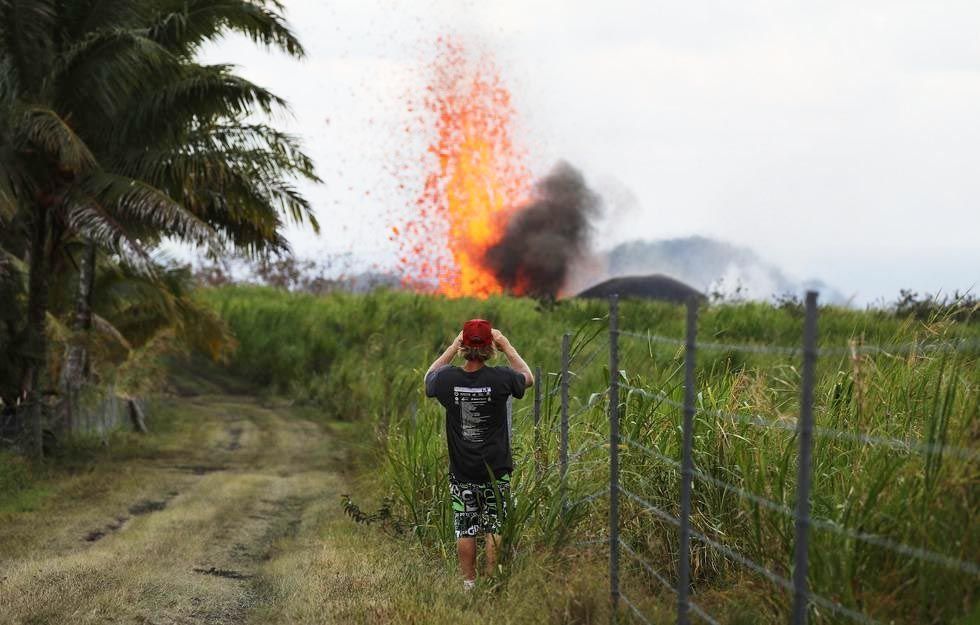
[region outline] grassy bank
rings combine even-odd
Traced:
[[[529,362],[543,368],[544,415],[537,449],[527,400],[515,416],[515,451],[521,465],[515,480],[522,501],[507,537],[517,554],[505,563],[505,585],[531,574],[556,575],[553,566],[566,567],[567,543],[605,537],[605,497],[561,509],[555,460],[557,447],[555,386],[561,333],[573,331],[571,449],[579,452],[569,474],[567,502],[601,491],[607,483],[606,398],[599,393],[609,385],[603,303],[565,302],[548,309],[517,299],[447,300],[401,293],[315,297],[255,288],[231,288],[206,293],[242,343],[231,367],[257,385],[358,424],[363,436],[365,472],[375,491],[396,496],[396,512],[407,519],[416,548],[449,561],[451,539],[441,410],[422,395],[421,375],[466,318],[482,315],[504,330]],[[953,454],[949,448],[975,448],[980,437],[980,363],[976,351],[952,352],[900,350],[852,355],[844,351],[819,360],[815,410],[818,425],[844,432],[849,438],[818,438],[815,447],[813,513],[828,524],[966,561],[975,561],[980,550],[978,467],[975,457]],[[703,474],[790,508],[794,505],[796,442],[792,432],[799,394],[798,356],[704,348],[699,354],[695,462]],[[966,623],[975,613],[978,583],[975,575],[831,531],[817,528],[812,535],[810,578],[814,592],[885,623]],[[671,459],[679,458],[679,413],[670,402],[681,400],[682,363],[678,346],[627,336],[622,337],[620,381],[648,392],[623,390],[623,432],[629,439]],[[702,478],[695,482],[693,523],[700,531],[785,577],[791,575],[793,519]],[[694,542],[693,579],[696,601],[723,622],[784,622],[789,603],[787,593],[700,543]],[[828,309],[821,311],[820,334],[823,347],[846,347],[852,339],[868,345],[890,345],[980,336],[979,327],[937,319],[927,322],[896,318],[885,313]],[[796,346],[803,326],[798,308],[739,303],[705,309],[698,331],[703,341]],[[677,472],[672,466],[632,445],[622,449],[623,487],[670,513],[677,513]],[[665,576],[673,578],[676,531],[631,500],[623,500],[623,537]],[[667,305],[624,302],[621,315],[625,331],[682,337],[683,310]],[[674,599],[638,565],[624,555],[624,591],[653,615],[668,610]],[[930,454],[852,441],[857,434],[930,444]],[[602,547],[574,555],[594,563],[591,587],[603,588]],[[786,427],[770,429],[715,413],[757,415]],[[821,609],[814,612],[814,622],[848,622]]]

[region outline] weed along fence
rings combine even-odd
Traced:
[[[956,367],[958,357],[975,366],[976,341],[936,341],[884,346],[858,344],[818,347],[817,293],[809,292],[804,301],[802,338],[798,347],[698,341],[698,302],[687,304],[685,338],[621,330],[618,298],[609,300],[608,343],[584,354],[606,328],[595,330],[587,340],[565,333],[561,346],[561,367],[551,391],[536,385],[533,406],[535,476],[557,469],[562,510],[581,519],[608,512],[608,524],[591,523],[593,536],[573,543],[584,548],[608,548],[611,616],[648,623],[664,620],[664,592],[675,598],[677,624],[726,622],[740,607],[725,605],[723,594],[706,590],[730,580],[748,580],[759,603],[792,623],[895,623],[887,597],[896,592],[953,593],[937,603],[951,602],[960,613],[969,611],[980,587],[975,511],[979,449],[950,443],[952,415],[962,390]],[[932,397],[926,405],[919,396],[896,397],[908,415],[922,407],[921,428],[900,410],[876,421],[878,412],[867,409],[862,378],[892,364],[903,373],[902,383]],[[699,351],[728,353],[728,364],[745,355],[781,359],[766,387],[735,365],[725,365],[729,387],[715,388],[700,384]],[[578,390],[578,406],[569,398],[582,370],[608,351],[607,387]],[[778,406],[775,417],[731,406],[738,395],[753,394]],[[646,362],[624,369],[620,353],[627,341],[644,350]],[[928,360],[932,387],[916,386],[911,364]],[[899,616],[901,622],[946,623],[923,604],[922,613]],[[557,459],[543,467],[542,440],[557,438]],[[542,422],[543,398],[559,402],[555,422]],[[644,382],[644,366],[670,381],[657,387]],[[819,365],[826,370],[820,400],[815,404]],[[960,484],[961,492],[940,491],[940,484]],[[953,513],[949,497],[968,501]],[[587,493],[579,486],[605,483],[602,488]]]

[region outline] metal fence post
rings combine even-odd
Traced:
[[[609,374],[610,378],[609,393],[610,447],[610,497],[609,512],[610,534],[610,583],[611,623],[616,623],[620,593],[619,586],[619,446],[619,363],[618,344],[619,334],[618,295],[611,295],[609,303]]]
[[[571,337],[570,333],[564,333],[562,340],[562,349],[561,386],[560,441],[560,449],[559,453],[560,467],[560,481],[562,489],[564,489],[566,476],[568,468],[568,426],[570,360],[570,343]]]
[[[540,426],[541,404],[542,395],[541,388],[541,369],[539,365],[535,370],[534,374],[535,378],[534,391],[533,416],[534,432],[534,456],[535,476],[540,480],[541,474],[541,463]]]
[[[691,497],[693,473],[693,456],[692,452],[695,406],[695,367],[698,301],[692,298],[687,303],[685,357],[685,385],[682,434],[683,440],[682,449],[680,536],[678,575],[678,625],[689,625],[690,549],[690,529]]]
[[[805,318],[803,340],[803,359],[800,413],[798,424],[799,449],[795,530],[794,571],[793,575],[794,597],[792,620],[792,625],[805,625],[807,621],[807,613],[809,598],[807,579],[808,573],[808,545],[809,541],[812,444],[813,418],[813,395],[815,379],[815,367],[817,356],[817,292],[807,291],[805,302]]]

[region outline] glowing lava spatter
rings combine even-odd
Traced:
[[[466,296],[486,297],[503,291],[501,284],[483,264],[484,252],[500,240],[512,212],[528,195],[531,183],[524,152],[515,146],[512,135],[515,113],[510,94],[493,63],[487,58],[472,60],[458,42],[442,40],[424,102],[425,113],[432,118],[434,136],[428,150],[424,188],[417,200],[415,213],[401,228],[393,227],[392,233],[400,248],[399,265],[407,285],[418,290],[429,290],[455,297]]]

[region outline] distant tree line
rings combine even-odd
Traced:
[[[892,307],[897,316],[908,316],[925,321],[931,321],[939,318],[943,318],[959,322],[980,322],[980,301],[975,294],[969,292],[963,293],[956,291],[951,294],[923,294],[907,289],[903,289]]]
[[[40,458],[44,428],[70,431],[81,392],[109,374],[139,387],[138,366],[162,351],[187,346],[203,347],[218,356],[232,341],[216,317],[192,298],[190,270],[177,268],[159,253],[160,243],[169,238],[199,246],[213,259],[231,252],[251,258],[269,258],[288,251],[282,228],[288,220],[318,228],[309,203],[293,185],[300,179],[317,181],[312,162],[295,139],[258,118],[287,106],[280,97],[236,74],[232,65],[198,63],[201,47],[233,31],[296,58],[304,55],[303,48],[282,17],[283,5],[275,0],[0,0],[0,408],[25,423],[24,448]]]
[[[246,259],[205,259],[194,264],[194,277],[198,284],[207,287],[218,287],[235,284],[256,284],[290,291],[322,295],[337,292],[364,293],[382,288],[391,289],[403,289],[403,279],[393,273],[374,268],[363,269],[352,255],[344,253],[321,256],[316,260],[287,255],[250,261]]]

